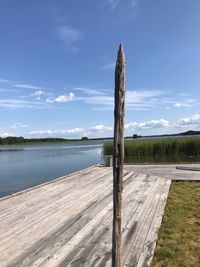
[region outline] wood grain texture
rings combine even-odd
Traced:
[[[123,180],[123,175],[124,153],[124,131],[125,109],[125,57],[123,49],[122,44],[120,44],[117,59],[115,71],[115,96],[114,119],[114,134],[113,157],[113,220],[112,243],[112,267],[121,267],[122,257],[122,202]]]
[[[78,267],[84,266],[89,267],[99,266],[100,267],[111,266],[112,252],[112,211],[113,207],[112,200],[112,184],[113,180],[111,167],[92,167],[39,186],[17,193],[17,194],[0,199],[0,267],[30,267],[34,266],[47,267],[52,267],[56,266],[63,267],[67,266]],[[124,186],[123,197],[124,201],[122,227],[122,247],[123,251],[122,266],[150,266],[156,242],[158,230],[160,226],[168,192],[171,181],[154,175],[148,175],[124,169]]]
[[[135,172],[139,172],[146,173],[177,181],[184,181],[182,180],[191,181],[199,181],[200,179],[200,171],[198,171],[198,169],[200,170],[200,164],[198,163],[190,163],[186,164],[182,163],[183,164],[133,164],[123,166],[126,170],[130,170]]]

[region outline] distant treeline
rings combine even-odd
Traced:
[[[0,136],[0,145],[6,145],[17,144],[21,144],[38,143],[42,143],[59,142],[63,142],[68,140],[61,138],[35,138],[27,139],[23,137],[9,137],[1,138]]]
[[[27,139],[23,137],[14,137],[10,136],[12,137],[8,137],[2,138],[0,136],[0,145],[10,145],[25,144],[29,144],[46,143],[53,143],[66,142],[83,141],[89,141],[102,140],[113,139],[111,138],[94,138],[90,139],[86,137],[82,137],[81,139],[73,139],[55,138],[35,138]]]
[[[135,134],[134,133],[132,137],[124,137],[127,139],[134,138],[132,139],[141,138],[155,138],[170,137],[183,136],[187,136],[200,135],[200,131],[187,130],[189,131],[174,134],[170,134],[154,135],[148,135],[144,136]]]
[[[9,136],[10,137],[1,138],[0,136],[0,145],[7,145],[24,144],[28,144],[47,143],[52,143],[65,142],[80,141],[84,141],[106,140],[110,139],[110,140],[114,139],[112,137],[98,138],[89,138],[86,136],[85,136],[80,139],[74,139],[54,138],[32,138],[28,139],[23,137],[19,137]],[[128,136],[124,138],[126,139],[131,139],[148,138],[152,138],[166,137],[185,136],[196,135],[200,135],[200,131],[193,131],[192,130],[185,132],[176,134],[162,135],[143,136],[135,134],[132,135],[134,136]]]

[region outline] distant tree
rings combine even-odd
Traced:
[[[133,134],[133,138],[135,139],[139,137],[138,136],[137,134]]]
[[[84,136],[86,137],[82,137],[81,140],[88,140],[88,137]]]

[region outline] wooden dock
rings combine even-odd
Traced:
[[[112,214],[112,168],[108,167],[92,167],[73,174],[72,174],[1,199],[0,200],[0,267],[29,267],[33,266],[50,267],[55,266],[62,267],[66,266],[79,267],[83,266],[88,267],[100,266],[99,267],[111,266]],[[124,201],[123,220],[123,266],[149,266],[153,255],[157,237],[157,233],[160,226],[171,181],[172,180],[153,175],[144,174],[130,170],[124,170],[124,186],[123,197]]]
[[[184,181],[182,180],[189,181],[200,181],[200,164],[198,163],[191,163],[185,164],[187,163],[183,163],[181,164],[133,164],[127,165],[125,166],[126,170],[133,171],[133,172],[148,173],[149,175],[153,175],[173,180],[178,181]]]

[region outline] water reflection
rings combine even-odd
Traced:
[[[47,144],[41,145],[23,146],[1,147],[1,151],[0,156],[0,196],[2,196],[19,191],[24,189],[56,178],[93,165],[104,163],[102,155],[102,146],[105,141],[93,141],[91,142],[83,142],[60,144]]]

